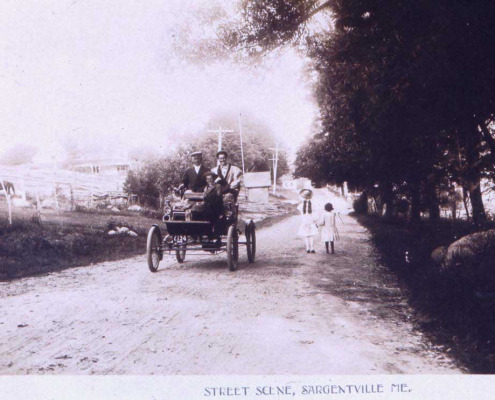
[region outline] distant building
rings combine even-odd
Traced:
[[[311,182],[309,179],[305,178],[299,178],[295,179],[290,175],[285,175],[280,178],[282,188],[287,189],[300,190],[304,188],[311,188]]]
[[[263,203],[268,203],[269,199],[269,189],[271,185],[271,180],[270,171],[264,172],[253,172],[244,174],[244,185],[248,192],[248,201]]]
[[[126,176],[130,168],[130,162],[123,160],[94,159],[92,160],[85,160],[73,163],[71,169],[77,172],[89,174],[93,174],[121,176]]]

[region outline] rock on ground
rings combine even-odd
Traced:
[[[495,229],[475,233],[466,236],[452,243],[445,252],[440,268],[441,272],[449,273],[476,285],[480,285],[485,288],[495,289]],[[432,253],[432,257],[440,258],[443,251],[438,248]]]

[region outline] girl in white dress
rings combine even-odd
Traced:
[[[319,220],[319,225],[323,227],[321,234],[322,241],[325,243],[327,255],[329,252],[329,241],[331,246],[331,253],[335,255],[334,245],[334,241],[338,239],[339,237],[338,231],[336,225],[336,214],[331,203],[327,203],[325,206],[325,211],[322,216],[320,222]]]
[[[312,195],[312,191],[308,189],[304,189],[300,191],[300,195],[302,199],[297,209],[301,212],[301,223],[299,227],[298,234],[299,236],[304,238],[306,247],[306,253],[315,253],[314,246],[314,236],[317,236],[318,232],[317,224],[315,216],[313,213],[313,207],[311,201]]]

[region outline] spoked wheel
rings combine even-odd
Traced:
[[[245,228],[246,240],[246,244],[248,260],[251,264],[255,261],[256,249],[256,238],[255,225],[253,221],[251,220],[248,224],[247,222]]]
[[[151,272],[157,272],[158,268],[161,258],[162,260],[161,238],[161,234],[160,230],[158,226],[155,225],[150,228],[147,239],[147,260],[148,266]]]
[[[233,271],[237,270],[238,266],[238,233],[235,225],[231,225],[228,230],[227,239],[227,258],[229,270]]]
[[[180,248],[176,250],[176,258],[179,263],[183,263],[185,259],[186,253],[186,246],[187,245],[183,244],[178,247]]]

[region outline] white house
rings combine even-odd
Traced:
[[[290,175],[283,175],[280,180],[283,188],[286,189],[300,190],[304,188],[311,188],[311,182],[309,179],[305,178],[299,178],[295,179]]]
[[[271,185],[271,181],[270,170],[265,172],[253,172],[244,174],[244,185],[248,192],[248,201],[263,203],[268,203],[269,199],[269,189]]]

